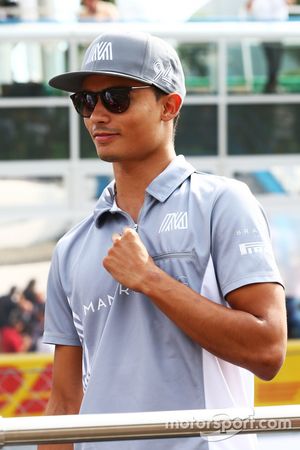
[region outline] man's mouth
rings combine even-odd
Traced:
[[[93,134],[93,138],[95,142],[104,143],[108,142],[112,140],[118,136],[120,134],[113,132],[97,132]]]

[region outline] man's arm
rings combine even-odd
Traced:
[[[232,308],[220,305],[202,296],[190,288],[174,279],[155,265],[136,232],[126,228],[122,236],[113,235],[114,243],[103,262],[104,266],[116,280],[129,288],[147,295],[171,320],[199,345],[218,357],[236,365],[246,368],[261,378],[267,380],[273,378],[283,363],[286,349],[286,318],[284,292],[282,286],[276,283],[255,283],[237,289],[229,293],[226,299]]]
[[[53,370],[53,377],[51,394],[45,415],[55,415],[78,414],[82,398],[82,349],[78,346],[67,346],[57,345],[55,351]],[[46,444],[38,446],[38,450],[73,450],[73,444]]]
[[[267,380],[272,379],[281,367],[285,356],[286,346],[286,318],[283,288],[277,283],[260,283],[244,286],[229,293],[226,299],[232,308],[227,307],[215,303],[198,294],[186,286],[173,279],[158,269],[157,273],[149,276],[144,283],[144,291],[164,313],[195,341],[212,354],[234,364],[246,368],[261,378]]]

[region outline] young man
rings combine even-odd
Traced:
[[[286,328],[284,293],[272,252],[266,220],[258,204],[245,185],[239,182],[198,172],[181,156],[176,156],[174,146],[174,124],[185,95],[184,75],[177,54],[166,42],[143,33],[112,33],[99,36],[87,50],[80,72],[63,74],[52,79],[50,85],[75,93],[71,96],[75,107],[84,120],[100,158],[113,164],[115,179],[103,192],[92,214],[60,239],[54,254],[50,273],[46,309],[45,342],[56,344],[52,394],[46,414],[108,413],[238,407],[252,406],[253,402],[253,373],[264,379],[271,379],[279,369],[285,356]],[[75,449],[136,450],[253,449],[253,436],[236,436],[221,442],[210,442],[203,438],[191,438],[93,443],[76,445]],[[58,446],[65,450],[73,447],[68,444]],[[56,447],[49,445],[40,448],[51,449]]]

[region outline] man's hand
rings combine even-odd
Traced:
[[[130,228],[125,228],[122,235],[116,234],[112,236],[113,245],[109,250],[107,255],[103,261],[103,266],[113,277],[117,281],[128,288],[139,292],[143,292],[143,282],[148,272],[156,269],[156,267],[146,248],[140,239],[136,231]]]

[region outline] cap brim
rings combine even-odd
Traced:
[[[69,92],[77,92],[83,89],[83,82],[87,76],[96,75],[100,76],[103,75],[109,75],[127,78],[139,81],[147,84],[147,81],[143,79],[136,77],[131,76],[127,74],[115,72],[107,71],[79,71],[77,72],[70,72],[59,75],[54,77],[49,80],[49,85],[52,87]],[[149,82],[148,84],[154,84]]]

